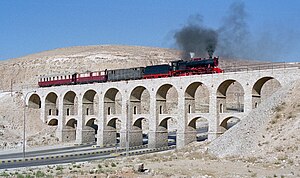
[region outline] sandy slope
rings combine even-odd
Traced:
[[[136,177],[166,177],[170,176],[177,177],[271,177],[300,177],[300,153],[299,149],[300,139],[300,106],[299,102],[300,98],[300,81],[281,90],[274,94],[246,118],[209,145],[205,143],[193,143],[184,149],[152,155],[132,157],[128,159],[121,158],[92,163],[84,163],[77,172],[72,172],[74,165],[68,165],[61,174],[67,176],[84,177],[97,175],[101,177],[113,176]],[[48,51],[8,61],[1,62],[0,71],[0,90],[9,90],[11,80],[13,84],[13,91],[26,87],[36,86],[38,75],[55,73],[91,70],[101,70],[107,68],[116,68],[124,65],[125,67],[166,62],[179,56],[178,52],[166,49],[138,47],[114,46],[91,46],[87,47],[73,47]],[[20,147],[22,139],[23,122],[23,105],[22,94],[18,91],[12,93],[0,93],[0,100],[0,147],[4,149]],[[30,110],[26,111],[31,114],[27,117],[28,145],[35,145],[52,144],[57,142],[54,133],[56,128],[44,125],[38,118],[38,114]],[[145,167],[151,169],[148,173],[144,174],[132,172],[131,167],[140,162],[145,163]],[[40,169],[50,174],[52,169],[53,175],[57,175],[53,168],[46,167]],[[100,169],[96,174],[89,170]],[[113,161],[117,166],[109,166]],[[123,167],[130,167],[125,171]],[[99,168],[98,164],[103,165]],[[28,172],[32,171],[24,169]]]

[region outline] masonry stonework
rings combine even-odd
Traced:
[[[168,138],[172,133],[176,135],[176,141],[177,147],[182,147],[191,142],[197,140],[197,130],[196,125],[198,119],[206,119],[208,123],[208,139],[213,140],[226,130],[226,122],[231,118],[237,118],[241,120],[253,109],[258,108],[261,101],[261,91],[266,82],[270,80],[275,80],[282,86],[286,85],[300,78],[298,68],[287,68],[283,69],[278,69],[202,75],[142,80],[136,80],[79,85],[59,86],[43,88],[39,88],[23,91],[24,95],[31,93],[26,99],[28,106],[35,106],[40,103],[40,118],[45,124],[52,125],[57,125],[57,136],[63,142],[73,142],[77,144],[95,142],[98,146],[103,146],[120,142],[120,146],[125,147],[127,143],[131,146],[143,145],[143,134],[148,134],[148,146],[154,148],[168,145]],[[231,111],[233,107],[229,106],[227,89],[231,86],[237,84],[240,86],[242,92],[238,94],[232,94],[232,98],[238,97],[238,111]],[[200,91],[209,95],[202,98],[197,95]],[[148,121],[147,132],[145,132],[144,122]],[[172,123],[176,125],[170,134]],[[168,94],[171,90],[174,94]]]

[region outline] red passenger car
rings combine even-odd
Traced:
[[[76,80],[76,74],[68,74],[64,75],[42,76],[39,79],[38,85],[41,87],[56,86],[61,85],[65,85],[76,84],[74,83]]]

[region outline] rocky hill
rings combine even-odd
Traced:
[[[300,150],[299,146],[300,142],[299,132],[300,126],[299,106],[300,94],[299,89],[300,85],[298,81],[275,93],[235,127],[231,128],[220,137],[211,143],[193,143],[184,149],[156,155],[144,156],[137,158],[132,158],[133,162],[146,162],[148,167],[153,169],[148,177],[161,173],[162,177],[175,176],[187,176],[202,175],[202,177],[261,177],[282,175],[281,177],[300,177],[299,167],[300,163]],[[15,59],[0,62],[0,144],[0,150],[15,148],[21,149],[22,144],[23,122],[24,113],[21,89],[31,87],[36,87],[39,75],[93,71],[118,68],[143,66],[153,64],[166,63],[180,58],[180,52],[172,49],[167,49],[131,46],[92,46],[74,47],[51,50]],[[55,137],[55,127],[50,127],[42,123],[38,116],[33,110],[27,109],[26,128],[27,147],[56,144],[58,140]],[[251,61],[227,59],[220,58],[220,68],[258,63],[260,61]],[[121,175],[125,175],[122,167],[128,166],[128,161],[118,160],[112,160],[120,163]],[[225,158],[225,160],[217,158],[213,155]],[[98,166],[105,163],[96,163]]]
[[[108,69],[125,68],[167,63],[170,61],[180,59],[181,55],[180,51],[172,49],[167,49],[150,47],[132,46],[119,46],[103,45],[101,46],[81,46],[56,49],[42,52],[26,56],[20,58],[12,59],[0,62],[0,92],[2,92],[0,99],[1,106],[0,111],[0,133],[5,139],[0,140],[0,148],[15,148],[20,147],[22,139],[23,119],[23,110],[22,89],[27,88],[33,88],[38,87],[37,83],[40,75],[52,75],[66,73],[70,73],[90,71],[98,71]],[[33,137],[29,141],[28,145],[43,144],[55,143],[54,130],[42,124],[37,124],[41,127],[36,127],[36,123],[41,122],[37,117],[33,117],[38,113],[27,112],[30,114],[27,119],[32,119],[32,122],[28,122],[27,127],[28,135]],[[229,66],[237,66],[241,65],[259,63],[259,61],[253,61],[226,59],[221,58],[219,60],[221,68]],[[41,130],[49,129],[50,133],[40,134]],[[34,140],[43,140],[41,143]]]
[[[300,80],[281,89],[273,94],[264,102],[258,108],[254,110],[234,127],[212,142],[209,147],[210,153],[222,157],[250,158],[254,160],[262,160],[265,162],[270,162],[276,164],[286,163],[300,165],[300,134],[300,102],[299,104],[300,94],[299,90],[300,86]]]
[[[181,54],[178,50],[149,47],[131,46],[119,46],[103,45],[101,46],[81,46],[57,49],[43,52],[5,61],[0,61],[0,91],[19,90],[23,88],[33,87],[37,87],[37,82],[40,75],[51,75],[55,74],[80,72],[91,71],[98,71],[107,69],[111,69],[135,67],[157,64],[167,63],[172,60],[176,60],[180,59]],[[259,63],[259,61],[251,61],[226,59],[220,58],[220,67],[231,66],[237,66],[243,64],[248,64]]]
[[[0,75],[1,79],[0,84],[0,90],[6,91],[13,90],[17,90],[28,87],[37,87],[37,83],[39,75],[49,75],[65,73],[70,73],[90,71],[100,71],[100,70],[143,66],[153,64],[166,63],[171,60],[178,59],[180,55],[179,51],[168,49],[128,46],[112,46],[106,45],[104,46],[83,46],[64,48],[47,51],[10,60],[0,62]]]
[[[0,149],[21,148],[22,144],[23,122],[23,101],[21,92],[23,88],[32,88],[37,87],[38,79],[40,75],[49,75],[65,73],[70,73],[90,71],[96,71],[108,69],[143,66],[153,64],[166,63],[171,60],[178,59],[180,55],[179,51],[168,49],[128,46],[112,46],[106,45],[104,46],[82,46],[57,49],[43,52],[5,61],[0,61],[0,101],[1,105],[0,110],[0,135],[2,139],[0,141]],[[26,127],[28,146],[32,146],[52,144],[56,143],[55,132],[55,128],[44,125],[37,115],[39,114],[27,109],[26,113],[28,117],[26,118],[27,122]]]

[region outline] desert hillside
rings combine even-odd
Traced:
[[[213,154],[219,157],[241,157],[248,158],[250,157],[259,160],[275,163],[286,162],[300,165],[300,147],[299,149],[300,141],[300,114],[300,94],[299,90],[300,86],[300,80],[289,85],[274,93],[264,102],[241,121],[236,126],[229,130],[211,143],[208,150]]]
[[[179,60],[181,55],[180,51],[172,49],[156,48],[152,47],[130,46],[119,46],[103,45],[101,46],[82,46],[63,48],[41,52],[39,53],[26,56],[20,58],[12,59],[0,62],[0,91],[21,90],[19,89],[26,88],[37,87],[37,82],[40,75],[51,75],[65,73],[69,73],[91,71],[96,71],[110,69],[145,66],[155,64],[167,63],[172,60]],[[220,67],[231,66],[238,66],[242,64],[248,64],[259,63],[259,61],[233,60],[220,57]]]
[[[167,49],[150,47],[132,46],[124,46],[101,45],[97,46],[82,46],[63,48],[46,51],[26,56],[20,58],[12,59],[0,62],[0,92],[2,92],[2,97],[0,97],[1,108],[0,113],[0,134],[6,138],[0,141],[0,147],[4,148],[17,147],[21,145],[20,143],[22,136],[22,120],[23,116],[22,105],[22,89],[27,88],[33,88],[38,87],[37,85],[38,79],[40,75],[52,75],[66,73],[70,73],[90,71],[96,71],[108,69],[125,68],[143,66],[154,64],[168,63],[170,61],[180,59],[181,55],[180,51],[172,49]],[[257,63],[257,61],[236,60],[219,58],[220,67],[234,66]],[[29,135],[41,135],[37,134],[46,127],[37,128],[32,125],[33,129],[29,129]],[[36,118],[34,118],[34,113],[30,113],[29,117],[37,120],[32,123],[41,122]],[[7,133],[7,129],[11,129]],[[48,134],[52,136],[52,132]],[[46,140],[44,144],[48,144]]]
[[[120,68],[144,66],[154,64],[168,63],[170,61],[180,59],[181,55],[180,51],[172,49],[167,49],[150,47],[132,46],[124,46],[100,45],[98,46],[82,46],[63,48],[46,51],[26,56],[20,58],[12,59],[0,62],[0,93],[1,91],[0,100],[1,105],[0,112],[0,134],[4,139],[0,139],[0,148],[4,149],[15,148],[20,148],[22,140],[23,120],[23,110],[22,89],[27,88],[33,88],[37,87],[38,79],[40,75],[52,75],[56,74],[80,72],[91,71],[95,71]],[[32,119],[27,124],[26,130],[30,137],[28,145],[42,145],[56,143],[55,132],[55,128],[42,124],[35,124],[41,122],[38,117],[38,113],[28,110],[28,119]],[[219,63],[221,68],[225,68],[229,66],[237,66],[241,65],[259,63],[259,61],[253,61],[226,59],[220,57]],[[47,128],[49,132],[42,134],[39,133]],[[40,143],[34,140],[42,140]]]
[[[49,75],[65,73],[70,73],[90,71],[96,71],[108,69],[143,66],[151,64],[166,63],[171,60],[178,59],[179,52],[175,50],[167,49],[145,47],[125,46],[112,46],[107,45],[103,46],[83,46],[64,48],[47,51],[18,58],[0,62],[0,75],[1,79],[0,84],[0,90],[6,91],[13,90],[17,90],[30,87],[37,87],[37,83],[39,75]]]
[[[193,143],[183,149],[151,155],[134,157],[127,159],[120,158],[103,162],[89,163],[82,168],[82,173],[86,168],[88,173],[83,176],[103,172],[102,168],[91,173],[90,169],[101,166],[116,161],[119,165],[106,172],[103,176],[114,175],[128,175],[128,177],[141,177],[141,174],[135,174],[132,169],[126,170],[122,168],[132,167],[134,164],[143,162],[150,171],[144,177],[179,177],[186,177],[197,175],[201,177],[262,177],[283,175],[280,177],[299,177],[300,153],[300,140],[299,133],[300,125],[299,106],[300,94],[299,89],[300,85],[298,81],[274,93],[244,119],[211,143],[207,142]],[[172,60],[180,59],[180,52],[172,49],[167,49],[131,46],[107,46],[94,46],[74,47],[51,50],[18,58],[0,62],[0,104],[0,150],[11,149],[21,149],[22,143],[23,119],[23,101],[21,89],[31,87],[36,87],[39,75],[92,71],[117,68],[143,66],[151,64],[167,63]],[[28,108],[26,121],[27,147],[56,144],[58,140],[55,136],[55,127],[46,126],[38,117],[39,113]],[[227,59],[220,58],[220,68],[261,63],[258,61],[251,61]],[[66,176],[70,174],[66,168]]]

